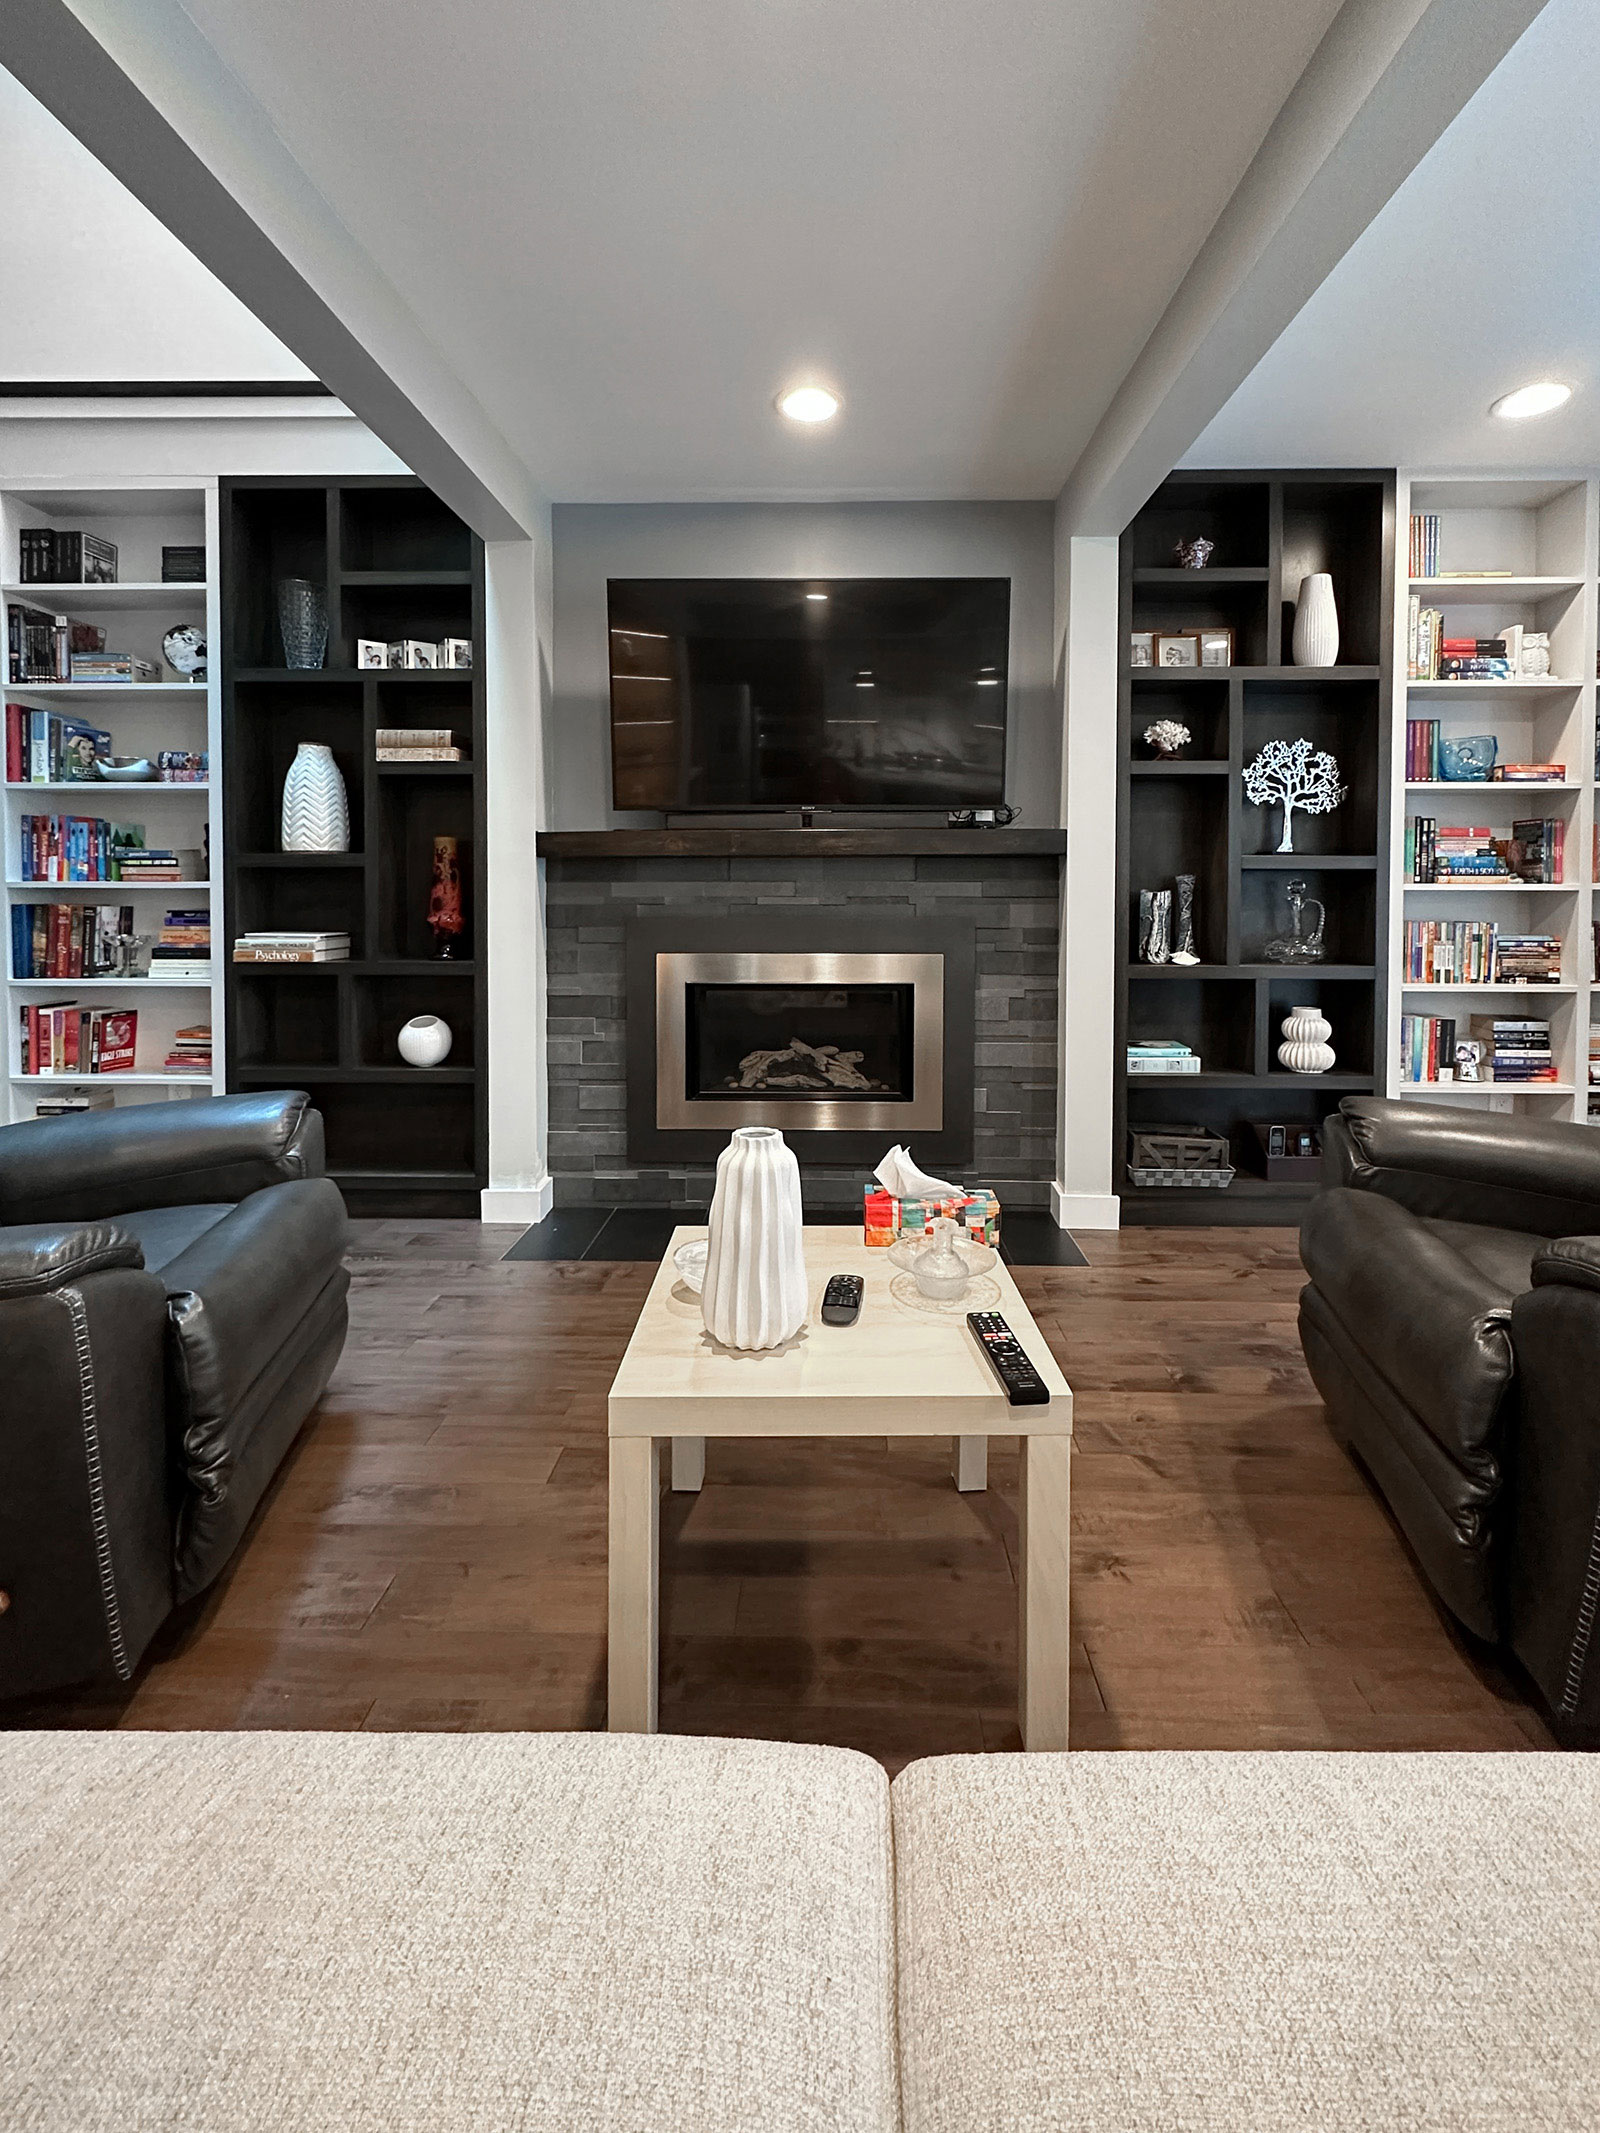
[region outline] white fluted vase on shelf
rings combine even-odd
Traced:
[[[777,1128],[739,1128],[719,1158],[709,1218],[706,1269],[701,1295],[704,1324],[718,1343],[738,1351],[778,1348],[806,1323],[807,1301],[800,1180],[797,1160]]]
[[[1301,581],[1296,607],[1292,636],[1292,663],[1299,667],[1331,667],[1337,663],[1340,634],[1332,577],[1327,573],[1308,573]]]
[[[1332,1026],[1315,1006],[1294,1006],[1281,1025],[1282,1042],[1278,1048],[1278,1061],[1290,1071],[1301,1074],[1322,1074],[1330,1071],[1336,1063],[1336,1053],[1328,1041]]]
[[[344,852],[350,848],[348,801],[343,780],[329,745],[301,742],[286,777],[282,796],[281,845],[284,852]]]

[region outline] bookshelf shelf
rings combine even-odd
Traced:
[[[214,651],[220,642],[218,485],[215,480],[132,479],[68,487],[24,486],[0,490],[0,606],[23,605],[72,616],[103,630],[107,651],[147,659],[164,678],[149,682],[7,682],[5,701],[84,721],[109,733],[115,755],[153,758],[162,748],[209,753],[212,776],[200,781],[9,780],[0,791],[0,877],[9,911],[23,904],[132,905],[140,932],[156,932],[166,911],[211,906],[210,880],[52,881],[23,878],[21,822],[25,814],[71,815],[144,825],[150,847],[209,848],[212,873],[225,863],[220,667],[214,657],[206,682],[182,680],[163,659],[162,634],[178,622],[201,629]],[[120,1105],[201,1097],[224,1085],[227,1067],[220,963],[204,977],[17,978],[13,974],[10,918],[4,943],[5,1057],[2,1119],[31,1119],[40,1086],[96,1088]],[[138,1008],[135,1071],[96,1075],[22,1075],[23,1009],[79,999],[87,1005]],[[114,584],[25,584],[20,581],[22,535],[39,527],[92,532],[116,544],[120,575]],[[213,1039],[209,1074],[162,1072],[180,1029],[207,1023]],[[168,584],[160,576],[163,546],[201,547],[207,560],[204,580]]]
[[[1121,930],[1112,1168],[1126,1223],[1296,1222],[1311,1188],[1267,1183],[1257,1126],[1317,1127],[1341,1094],[1381,1087],[1385,1072],[1387,950],[1384,936],[1393,633],[1393,478],[1382,471],[1176,473],[1158,490],[1122,537],[1117,894]],[[1306,737],[1336,755],[1350,796],[1335,814],[1295,819],[1296,852],[1276,852],[1282,816],[1245,798],[1240,771],[1268,740]],[[1199,1126],[1228,1140],[1236,1177],[1227,1189],[1200,1192],[1135,1186],[1125,1175],[1131,1132]],[[1138,963],[1139,891],[1168,888],[1179,873],[1196,876],[1196,965]],[[1341,664],[1316,669],[1292,665],[1292,605],[1305,574],[1332,572],[1341,623]],[[1235,665],[1199,668],[1133,667],[1132,632],[1225,627],[1233,630]],[[1281,1024],[1293,1005],[1316,1003],[1333,1023],[1337,1065],[1328,1076],[1296,1076],[1276,1066]],[[1280,965],[1264,952],[1288,927],[1287,884],[1299,876],[1326,910],[1326,962]],[[1143,1075],[1126,1071],[1127,1045],[1166,1038],[1188,1043],[1203,1061],[1200,1073]],[[1191,727],[1193,755],[1170,762],[1151,758],[1141,739],[1146,723],[1166,716]],[[1212,565],[1200,573],[1167,568],[1175,540],[1200,534],[1217,543]]]
[[[1567,870],[1587,877],[1595,822],[1595,682],[1600,575],[1600,485],[1593,479],[1450,476],[1402,472],[1397,483],[1396,570],[1408,560],[1410,514],[1436,514],[1440,561],[1463,569],[1397,582],[1395,629],[1400,654],[1394,692],[1390,840],[1395,867],[1388,885],[1390,985],[1387,1055],[1394,1065],[1386,1093],[1410,1100],[1507,1111],[1534,1103],[1548,1116],[1585,1121],[1588,1030],[1597,988],[1591,983],[1591,921],[1600,913],[1586,877],[1546,884],[1499,879],[1419,883],[1403,878],[1407,816],[1492,824],[1498,838],[1517,817],[1557,817],[1564,827]],[[1547,1021],[1559,1081],[1447,1083],[1401,1081],[1400,1016],[1432,1014]],[[1403,928],[1410,917],[1492,917],[1506,930],[1561,935],[1563,980],[1556,985],[1412,984],[1406,978]],[[1427,607],[1469,609],[1461,634],[1491,635],[1516,622],[1549,633],[1552,675],[1505,681],[1406,681],[1404,657],[1411,594]],[[1560,762],[1566,775],[1552,781],[1406,781],[1406,718],[1446,720],[1445,732],[1494,734],[1502,762]]]

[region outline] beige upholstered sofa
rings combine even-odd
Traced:
[[[667,1737],[0,1734],[0,2124],[10,2133],[691,2133],[1195,2133],[1572,2130],[1600,2123],[1600,1765],[1554,1756],[1102,1755],[955,1757],[914,1765],[890,1787],[873,1762],[835,1750]]]

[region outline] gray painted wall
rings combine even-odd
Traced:
[[[1053,506],[1047,503],[949,503],[886,504],[556,505],[553,515],[554,569],[553,715],[547,726],[547,826],[564,829],[648,825],[659,817],[610,808],[606,580],[612,577],[1005,575],[1012,580],[1007,798],[1030,827],[1060,825],[1061,733],[1053,683]]]

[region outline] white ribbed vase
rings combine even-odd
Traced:
[[[345,786],[329,745],[302,742],[286,777],[282,796],[281,845],[284,852],[301,851],[341,852],[349,850],[349,816]]]
[[[1302,579],[1297,600],[1292,637],[1293,665],[1304,667],[1334,666],[1337,662],[1340,634],[1331,574],[1311,572]]]
[[[1327,1041],[1331,1034],[1331,1025],[1315,1006],[1294,1006],[1281,1025],[1282,1042],[1278,1048],[1278,1060],[1292,1072],[1303,1074],[1321,1074],[1332,1070],[1336,1060],[1335,1051]]]
[[[704,1323],[715,1340],[737,1351],[771,1349],[790,1339],[807,1321],[807,1284],[803,1250],[802,1206],[798,1162],[777,1128],[738,1128],[719,1159],[709,1219],[707,1260],[701,1298]]]

